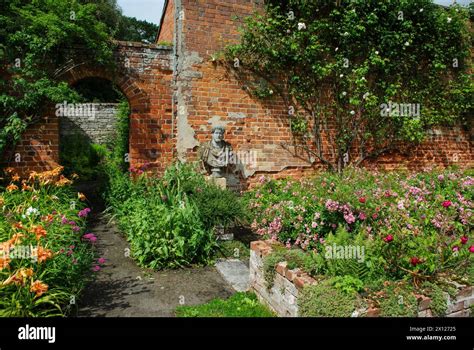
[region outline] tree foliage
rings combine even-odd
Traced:
[[[349,164],[359,164],[366,159],[423,140],[426,130],[436,125],[453,123],[465,117],[464,113],[472,108],[473,86],[467,75],[470,43],[468,25],[469,11],[459,6],[444,8],[434,4],[429,0],[357,0],[321,1],[290,0],[267,2],[265,13],[258,13],[247,19],[242,29],[241,43],[226,48],[226,59],[238,63],[233,70],[240,79],[247,79],[249,71],[258,78],[246,83],[257,97],[270,98],[275,91],[283,99],[288,107],[292,130],[298,132],[302,141],[299,145],[332,169],[340,170]],[[416,105],[421,109],[418,113],[396,113],[396,107],[388,108],[390,102],[409,105],[416,112]],[[325,145],[325,139],[329,140],[329,147]],[[305,148],[309,140],[312,146]]]

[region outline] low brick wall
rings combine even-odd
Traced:
[[[277,264],[272,288],[268,289],[264,276],[264,257],[271,253],[274,245],[279,245],[279,243],[268,240],[266,241],[257,241],[251,242],[250,261],[249,267],[250,271],[250,289],[255,292],[259,300],[273,310],[279,317],[295,317],[299,316],[298,307],[298,295],[300,290],[305,286],[317,283],[317,281],[300,269],[295,269],[291,270],[287,268],[287,262],[282,262]],[[466,286],[455,284],[459,291],[454,299],[451,298],[446,294],[448,306],[446,317],[466,317],[470,316],[471,312],[470,306],[474,304],[474,288],[471,286]],[[432,317],[433,313],[431,309],[431,299],[422,295],[418,295],[418,317]],[[380,310],[376,308],[369,308],[367,309],[355,310],[353,316],[379,317]]]

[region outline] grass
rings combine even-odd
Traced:
[[[275,314],[270,311],[267,307],[260,303],[254,293],[244,292],[238,292],[226,300],[219,299],[215,299],[205,304],[194,306],[180,306],[176,308],[176,317],[275,317]]]

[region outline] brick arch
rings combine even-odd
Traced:
[[[67,82],[71,86],[84,79],[91,78],[101,78],[112,82],[118,87],[128,100],[132,113],[148,113],[150,109],[150,100],[147,92],[139,86],[138,82],[133,77],[120,73],[113,73],[102,68],[98,67],[79,66],[70,70],[64,75],[63,80]]]
[[[173,160],[173,152],[175,141],[175,127],[172,102],[172,50],[168,47],[150,44],[127,42],[117,42],[114,51],[114,69],[105,68],[95,64],[83,57],[84,61],[71,62],[57,70],[56,78],[72,85],[85,78],[101,78],[112,82],[122,91],[129,103],[131,111],[130,120],[129,154],[130,166],[134,166],[150,163],[158,172],[162,172]],[[21,141],[5,156],[2,166],[11,166],[17,169],[18,173],[27,174],[31,171],[41,171],[50,170],[59,164],[59,117],[55,116],[53,105],[51,111],[42,117],[36,124],[29,126],[23,135]],[[16,162],[14,157],[21,154],[21,161]]]

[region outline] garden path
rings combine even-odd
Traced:
[[[138,267],[129,255],[129,244],[111,221],[102,213],[103,207],[98,195],[91,188],[97,192],[98,186],[84,184],[77,189],[85,194],[91,203],[92,211],[89,231],[97,236],[96,248],[99,256],[105,258],[106,262],[100,271],[96,272],[95,280],[87,287],[79,303],[78,316],[83,317],[91,316],[114,317],[165,317],[174,316],[174,309],[180,305],[192,305],[205,303],[215,298],[227,298],[235,292],[217,271],[215,267],[209,267],[189,268],[176,270],[154,271]]]

